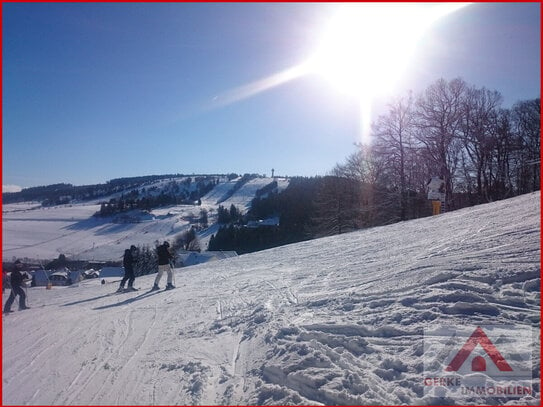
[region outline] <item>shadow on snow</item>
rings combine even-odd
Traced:
[[[145,297],[162,292],[163,290],[157,290],[155,291],[147,291],[134,297],[129,298],[123,301],[118,302],[113,304],[105,305],[93,308],[91,309],[95,310],[99,310],[111,308],[128,304],[133,302],[144,298]]]

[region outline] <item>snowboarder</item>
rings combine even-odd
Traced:
[[[169,244],[166,240],[162,245],[157,247],[158,265],[158,273],[151,291],[159,290],[160,289],[158,285],[162,276],[165,271],[168,273],[167,280],[167,284],[166,289],[171,289],[175,288],[172,283],[173,279],[173,272],[170,263],[173,257],[169,250]]]
[[[132,286],[135,280],[134,266],[137,249],[133,244],[130,249],[126,249],[124,254],[123,261],[123,265],[125,273],[123,278],[117,291],[118,292],[125,292],[124,285],[128,280],[128,286],[127,291],[136,291],[138,290]]]
[[[25,292],[23,289],[25,279],[28,281],[29,277],[27,273],[21,273],[23,265],[20,260],[16,260],[14,264],[16,269],[11,273],[10,279],[11,287],[11,291],[10,295],[7,300],[4,307],[4,314],[12,313],[11,307],[17,295],[19,295],[19,310],[24,310],[30,308],[25,304],[26,296]]]

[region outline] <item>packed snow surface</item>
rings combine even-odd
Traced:
[[[282,247],[197,266],[175,270],[176,290],[148,293],[155,275],[136,278],[138,292],[114,294],[118,283],[88,280],[73,287],[28,288],[30,310],[18,311],[3,317],[3,404],[38,405],[337,404],[505,404],[537,404],[539,395],[539,336],[534,334],[534,395],[520,400],[477,398],[467,400],[435,399],[423,394],[423,329],[434,324],[461,325],[512,324],[540,332],[540,194],[536,193],[445,214]]]

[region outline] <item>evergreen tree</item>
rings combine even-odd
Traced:
[[[134,271],[136,276],[145,275],[159,272],[158,271],[158,259],[155,251],[151,249],[147,244],[142,246],[137,246],[135,258],[135,264]]]
[[[218,223],[223,225],[226,224],[230,223],[231,219],[230,214],[221,204],[218,209]]]

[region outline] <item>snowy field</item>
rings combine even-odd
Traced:
[[[202,206],[188,205],[171,206],[152,210],[150,216],[139,215],[139,221],[131,223],[115,221],[120,217],[97,218],[92,216],[101,209],[98,202],[73,204],[43,208],[37,203],[6,204],[2,206],[3,257],[6,261],[18,258],[27,258],[37,260],[56,259],[61,253],[72,259],[105,261],[110,260],[119,260],[130,244],[154,247],[156,241],[170,240],[191,227],[191,221],[198,218],[202,209],[207,209],[210,226],[210,230],[201,232],[201,245],[205,250],[212,233],[217,233],[216,219],[219,204],[229,208],[232,203],[245,213],[258,190],[273,182],[274,178],[257,178],[246,183],[225,202],[218,202],[235,184],[239,179],[220,183],[202,199]],[[282,190],[288,186],[288,179],[275,179],[278,183],[278,189]],[[157,182],[146,187],[164,187],[170,180]]]
[[[177,290],[148,293],[155,275],[137,278],[139,293],[111,294],[118,286],[113,282],[101,286],[98,281],[87,281],[74,287],[28,288],[31,309],[3,316],[3,405],[139,405],[354,404],[539,404],[540,250],[540,194],[534,194],[427,218],[277,248],[174,271]],[[510,323],[533,332],[533,395],[519,399],[475,397],[460,400],[425,396],[423,381],[423,329],[441,324],[468,326]]]

